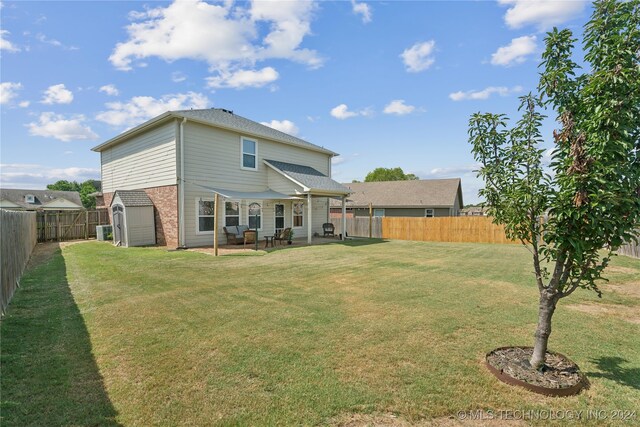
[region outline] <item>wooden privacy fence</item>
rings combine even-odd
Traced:
[[[419,217],[371,217],[371,237],[388,239],[422,241],[514,244],[519,242],[507,239],[503,227],[493,224],[490,217],[437,217],[433,218]],[[369,217],[346,218],[346,228],[349,236],[364,237],[369,237]],[[341,233],[341,219],[331,218],[337,233]]]
[[[629,257],[640,258],[640,240],[637,242],[630,242],[620,247],[617,251],[618,254],[629,256]],[[640,236],[640,230],[635,234]]]
[[[363,237],[369,237],[369,223],[370,225],[369,217],[352,217],[346,219],[346,228],[348,236]],[[371,220],[371,238],[382,238],[382,217],[373,217]],[[341,218],[331,218],[331,221],[335,228],[335,234],[342,234],[342,223]]]
[[[38,242],[71,240],[78,239],[87,239],[96,237],[96,226],[101,225],[109,224],[108,212],[105,209],[88,211],[86,210],[80,210],[56,212],[37,212],[37,230]]]
[[[493,224],[491,218],[487,217],[444,217],[424,218],[384,217],[382,223],[382,234],[383,238],[403,240],[449,242],[489,243],[508,244],[520,243],[506,238],[503,226]]]
[[[9,211],[0,209],[0,229],[1,235],[0,239],[1,243],[0,254],[1,277],[0,294],[0,311],[4,315],[6,308],[16,289],[26,266],[32,251],[36,244],[37,239],[36,220],[36,212],[31,212]]]

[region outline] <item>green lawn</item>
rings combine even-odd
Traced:
[[[588,376],[592,387],[573,398],[547,398],[499,383],[483,366],[483,355],[498,345],[531,345],[537,314],[537,292],[533,283],[528,251],[515,245],[447,244],[365,240],[301,248],[288,248],[252,256],[215,257],[195,252],[170,252],[154,248],[115,248],[108,243],[92,242],[65,247],[44,264],[27,272],[2,324],[1,425],[289,425],[338,424],[351,416],[395,414],[397,420],[412,422],[445,419],[461,410],[640,410],[640,261],[622,257],[614,259],[610,275],[612,287],[603,284],[604,299],[582,290],[560,303],[549,348],[573,358]],[[640,413],[624,425],[640,424]]]

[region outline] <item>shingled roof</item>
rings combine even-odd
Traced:
[[[183,119],[192,120],[204,124],[235,131],[251,136],[260,137],[333,155],[337,155],[337,153],[304,140],[235,114],[229,110],[217,108],[209,109],[177,110],[164,113],[123,133],[108,141],[91,149],[99,152],[106,148],[117,144],[123,141],[127,136],[132,135],[153,124],[169,119]]]
[[[352,193],[347,203],[347,207],[367,207],[370,203],[375,207],[401,208],[442,207],[453,207],[459,194],[461,199],[461,181],[458,177],[454,179],[420,180],[349,183],[343,185],[351,189]],[[340,206],[339,201],[331,200],[331,206]]]
[[[265,164],[277,170],[294,181],[311,190],[347,194],[350,192],[348,188],[313,168],[308,166],[301,165],[272,160],[264,159]]]
[[[114,196],[114,200],[117,194],[125,207],[153,206],[153,203],[147,194],[142,190],[117,190]]]
[[[37,209],[41,208],[57,199],[64,199],[77,205],[78,205],[81,210],[83,207],[80,195],[77,191],[64,191],[44,190],[22,189],[4,189],[0,189],[0,200],[6,200],[22,208],[29,209]],[[25,201],[25,195],[34,195],[34,203],[29,203]]]

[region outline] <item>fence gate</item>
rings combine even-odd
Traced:
[[[96,226],[110,224],[107,210],[74,210],[72,211],[65,211],[51,212],[45,211],[37,212],[37,218],[36,218],[38,242],[70,240],[96,238]]]

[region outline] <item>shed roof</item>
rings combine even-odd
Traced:
[[[133,135],[141,131],[150,126],[158,124],[163,121],[173,119],[185,119],[195,121],[204,124],[221,128],[236,131],[251,136],[260,137],[273,140],[287,144],[305,148],[331,155],[337,155],[337,153],[309,142],[238,115],[226,109],[213,108],[209,109],[181,110],[168,111],[137,126],[91,149],[98,152],[122,142],[128,137]]]
[[[352,192],[347,203],[347,207],[366,207],[370,203],[376,207],[453,207],[457,197],[462,198],[461,191],[461,181],[459,177],[452,179],[422,180],[393,181],[352,183],[345,184]],[[332,200],[332,206],[339,206],[340,202]]]
[[[79,209],[83,208],[80,194],[76,191],[35,190],[31,189],[8,189],[2,188],[0,191],[0,200],[6,200],[19,206],[26,209],[39,209],[57,199],[65,199],[74,204],[78,205]],[[24,200],[26,195],[34,195],[34,203],[28,203]]]
[[[153,203],[147,194],[142,190],[116,190],[114,197],[114,201],[117,194],[125,207],[134,207],[149,206],[153,206]]]
[[[311,191],[317,191],[344,194],[350,193],[349,189],[341,184],[311,167],[307,166],[265,159],[264,163],[283,174],[284,176],[301,185]]]

